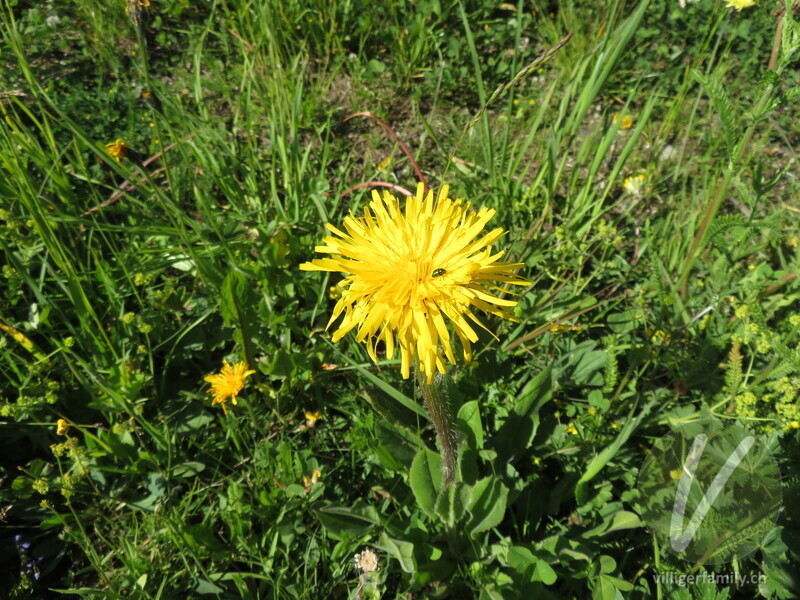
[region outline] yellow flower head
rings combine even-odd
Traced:
[[[57,419],[57,426],[56,431],[57,435],[64,435],[67,433],[69,426],[66,420],[62,419]]]
[[[744,8],[750,7],[756,4],[755,0],[726,0],[725,2],[726,8],[733,8],[738,11],[740,11]]]
[[[314,484],[318,483],[319,479],[322,474],[320,470],[314,468],[311,478],[307,477],[308,476],[303,476],[305,492],[308,493],[311,489]]]
[[[388,172],[390,166],[392,162],[392,156],[388,156],[377,165],[376,169],[380,172]]]
[[[641,195],[644,189],[645,181],[645,174],[638,174],[638,175],[627,177],[623,182],[623,188],[628,192],[636,196]]]
[[[232,365],[225,360],[220,373],[208,376],[204,380],[212,385],[209,393],[214,395],[212,405],[221,404],[224,412],[227,414],[226,402],[229,398],[234,406],[237,404],[236,396],[240,393],[244,385],[246,378],[256,372],[253,370],[247,370],[247,364],[244,362],[237,362]]]
[[[671,342],[671,335],[667,333],[662,330],[657,330],[655,331],[649,331],[650,337],[650,341],[653,345],[658,346],[668,346]]]
[[[615,113],[613,116],[613,123],[620,122],[619,129],[630,129],[633,125],[633,118],[629,115],[620,115],[620,113]]]
[[[514,274],[514,270],[523,267],[522,263],[497,262],[504,252],[492,252],[491,245],[505,233],[500,227],[482,235],[484,227],[495,214],[493,209],[470,210],[470,204],[448,198],[448,186],[443,186],[435,201],[433,192],[424,193],[424,186],[420,183],[415,197],[408,197],[404,215],[396,198],[386,191],[382,196],[375,190],[363,217],[346,216],[343,232],[330,224],[325,225],[331,233],[315,250],[332,256],[301,264],[299,269],[346,273],[341,297],[335,306],[328,327],[344,313],[343,319],[333,334],[333,342],[357,327],[356,341],[365,343],[371,359],[377,363],[376,345],[383,340],[387,358],[391,360],[399,344],[402,377],[409,378],[412,359],[416,357],[430,384],[436,371],[445,373],[444,358],[455,364],[451,337],[445,318],[453,326],[462,346],[465,362],[472,358],[471,344],[479,340],[472,324],[486,328],[473,312],[474,308],[514,321],[510,309],[518,302],[498,297],[503,293],[500,284],[531,285],[528,281]]]
[[[128,151],[128,147],[124,142],[123,138],[118,138],[115,142],[110,143],[105,146],[108,153],[119,162],[125,157]]]
[[[316,422],[320,419],[320,411],[311,411],[308,410],[304,411],[306,422],[307,427],[314,427]]]

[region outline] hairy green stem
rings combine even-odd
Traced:
[[[443,391],[444,377],[435,377],[433,383],[428,383],[427,374],[423,372],[417,363],[415,369],[421,394],[435,430],[443,461],[444,486],[453,483],[455,478],[457,453],[457,433],[454,419],[451,413],[447,396]]]

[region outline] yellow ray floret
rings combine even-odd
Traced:
[[[461,341],[465,362],[471,359],[471,344],[479,340],[473,325],[486,329],[472,309],[515,320],[510,310],[518,302],[499,297],[499,284],[531,285],[513,272],[524,263],[497,262],[503,252],[493,252],[491,247],[504,233],[500,227],[483,234],[483,229],[496,212],[492,209],[470,210],[470,204],[448,198],[448,186],[443,186],[435,200],[433,192],[424,193],[424,186],[420,183],[415,197],[408,197],[404,215],[400,210],[398,200],[387,191],[381,195],[375,190],[363,217],[347,216],[343,222],[344,232],[330,224],[325,227],[332,233],[315,250],[332,256],[300,264],[300,270],[342,272],[347,276],[340,285],[341,293],[328,326],[344,315],[333,335],[334,342],[355,328],[357,341],[365,343],[371,359],[377,362],[376,346],[380,340],[385,343],[387,359],[391,359],[399,347],[402,377],[409,378],[412,360],[416,356],[430,384],[436,371],[445,372],[444,359],[455,362],[448,321]]]

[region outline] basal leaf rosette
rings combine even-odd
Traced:
[[[472,359],[472,344],[479,340],[474,325],[489,331],[475,314],[475,310],[516,321],[511,311],[518,301],[501,297],[506,291],[502,286],[509,284],[527,286],[529,282],[514,273],[523,263],[500,262],[503,251],[492,252],[492,244],[505,234],[501,227],[484,234],[484,228],[496,213],[494,209],[470,210],[470,204],[448,198],[449,186],[443,186],[436,197],[420,183],[415,196],[406,200],[405,213],[401,212],[398,199],[385,190],[382,195],[375,191],[363,217],[347,216],[343,223],[344,232],[330,223],[325,226],[332,233],[314,250],[331,256],[300,264],[300,270],[343,272],[346,276],[339,284],[341,294],[327,327],[344,315],[333,335],[334,343],[356,328],[356,340],[365,344],[370,357],[377,363],[376,346],[384,341],[387,358],[391,360],[399,347],[402,376],[408,379],[414,356],[430,384],[436,371],[445,373],[444,358],[455,365],[450,325],[460,340],[465,362]]]

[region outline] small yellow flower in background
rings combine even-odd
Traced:
[[[377,167],[377,171],[382,172],[387,172],[390,165],[391,165],[392,161],[392,157],[388,156],[382,161],[381,161]]]
[[[247,364],[244,362],[237,362],[232,365],[225,360],[222,369],[220,373],[205,377],[204,380],[212,385],[209,393],[214,395],[212,405],[221,404],[225,414],[227,414],[226,402],[229,398],[234,406],[237,404],[236,398],[243,388],[246,378],[255,372],[255,370],[247,370]]]
[[[726,8],[733,8],[737,11],[741,11],[742,9],[750,7],[756,4],[755,0],[725,0],[725,4]]]
[[[653,345],[660,346],[665,346],[671,344],[671,335],[667,333],[662,330],[649,331],[650,337],[650,341]]]
[[[157,111],[160,112],[162,108],[162,105],[160,100],[152,90],[146,89],[142,91],[141,97],[148,106]],[[155,127],[155,123],[150,121],[149,126],[151,127]]]
[[[63,419],[57,419],[57,426],[56,431],[57,435],[66,435],[69,428],[67,421]]]
[[[320,418],[320,411],[314,411],[314,412],[306,410],[304,411],[306,422],[306,426],[309,428],[314,427],[316,423]]]
[[[620,125],[619,126],[620,129],[628,129],[632,127],[634,122],[631,116],[626,114],[622,115],[619,113],[615,113],[612,119],[615,124],[619,121]]]
[[[669,473],[670,478],[674,480],[677,480],[681,478],[682,472],[680,469],[674,469],[676,470],[671,470]]]
[[[320,470],[314,468],[311,478],[307,477],[308,476],[303,476],[304,484],[305,492],[309,492],[312,486],[318,482],[322,474]]]
[[[636,196],[640,196],[644,188],[645,180],[645,174],[638,174],[638,175],[627,177],[623,182],[623,188],[628,192]]]
[[[420,183],[415,197],[408,197],[403,215],[396,198],[386,191],[381,195],[375,190],[363,217],[346,216],[343,231],[330,224],[325,226],[331,233],[315,250],[332,256],[300,264],[300,270],[341,272],[346,275],[342,285],[342,296],[335,306],[328,327],[343,314],[343,319],[333,334],[333,342],[338,341],[351,330],[357,329],[356,341],[364,343],[372,360],[377,363],[377,344],[384,341],[387,359],[392,359],[399,344],[402,377],[409,378],[412,360],[416,357],[428,383],[432,383],[436,372],[445,373],[444,359],[456,363],[447,321],[453,326],[462,346],[465,362],[472,358],[471,344],[478,340],[473,324],[489,331],[475,315],[473,308],[516,322],[511,310],[518,302],[499,297],[501,284],[531,285],[513,272],[524,263],[498,262],[504,252],[493,252],[491,245],[505,234],[501,227],[484,234],[483,229],[497,211],[490,209],[470,210],[470,204],[448,198],[449,186],[443,186],[435,200],[433,190],[426,193]]]
[[[119,162],[125,157],[128,151],[128,147],[124,142],[123,138],[119,138],[111,143],[104,145],[108,153]]]
[[[578,432],[576,427],[575,427],[574,423],[569,423],[566,430],[567,433],[573,435],[577,435]]]

